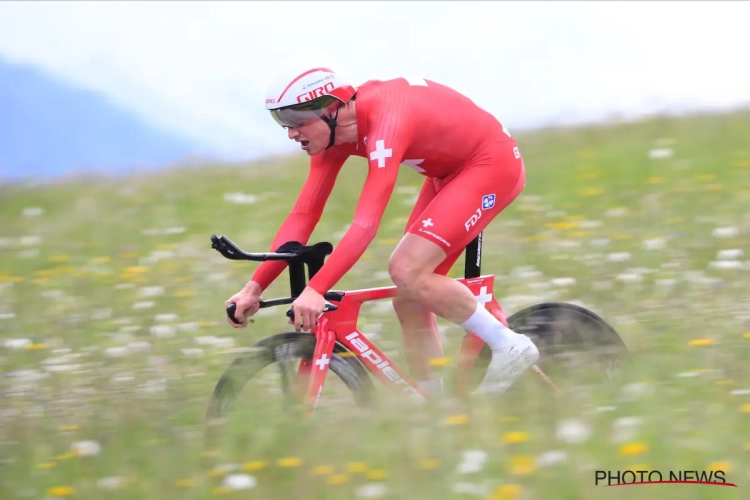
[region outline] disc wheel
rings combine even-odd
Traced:
[[[548,302],[530,306],[519,311],[508,317],[508,325],[514,332],[527,335],[536,345],[540,352],[540,357],[537,365],[555,381],[553,374],[559,370],[588,369],[593,368],[604,375],[607,383],[615,383],[617,370],[628,353],[627,347],[613,327],[594,312],[574,304],[559,302]],[[476,363],[474,380],[472,390],[481,382],[491,358],[491,350],[486,344],[481,351]]]

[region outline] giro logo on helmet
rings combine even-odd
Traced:
[[[306,92],[297,96],[297,102],[300,103],[310,101],[319,97],[325,94],[332,92],[335,88],[334,82],[327,82],[324,86],[316,88],[308,92]]]

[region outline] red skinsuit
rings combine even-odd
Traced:
[[[350,155],[369,159],[367,176],[351,226],[308,286],[322,294],[331,289],[359,259],[376,235],[383,214],[396,184],[400,164],[407,164],[427,177],[405,230],[435,243],[446,251],[447,259],[434,271],[445,275],[465,248],[487,224],[519,195],[525,184],[524,164],[515,141],[499,121],[457,91],[429,80],[400,78],[387,81],[369,81],[359,87],[356,98],[358,142],[338,145],[311,157],[310,171],[296,202],[272,243],[272,252],[288,240],[306,244],[320,217],[341,168]],[[284,270],[286,263],[279,261],[266,261],[258,267],[252,278],[264,289]]]

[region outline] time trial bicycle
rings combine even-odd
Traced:
[[[326,306],[316,325],[307,332],[286,332],[269,336],[255,343],[247,354],[240,355],[225,369],[213,391],[206,416],[209,422],[224,419],[237,399],[243,387],[264,368],[274,363],[279,364],[283,396],[297,404],[302,404],[306,415],[312,414],[318,406],[329,370],[339,377],[351,392],[356,406],[366,406],[372,402],[375,389],[371,376],[409,398],[423,402],[431,397],[400,368],[357,327],[362,305],[371,301],[393,298],[397,292],[396,286],[329,292],[324,295]],[[559,391],[558,386],[540,367],[575,351],[583,350],[593,355],[593,362],[612,381],[614,372],[628,352],[626,345],[612,326],[594,312],[575,304],[563,302],[546,302],[529,306],[507,317],[495,297],[493,291],[495,275],[481,275],[482,237],[481,232],[465,249],[464,277],[456,279],[469,288],[493,315],[516,332],[528,335],[540,350],[540,361],[530,368],[553,392]],[[307,283],[322,267],[326,257],[332,253],[334,247],[326,241],[311,245],[289,242],[278,248],[276,252],[249,253],[242,250],[225,236],[211,235],[212,248],[231,260],[261,261],[282,260],[288,264],[290,297],[260,301],[260,308],[290,304],[301,294]],[[481,381],[491,357],[490,348],[472,332],[465,332],[461,345],[454,386],[454,396],[461,397],[468,395]],[[230,304],[225,312],[234,323],[235,304]],[[293,320],[293,309],[289,308],[285,314]]]

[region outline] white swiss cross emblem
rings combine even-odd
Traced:
[[[375,150],[370,152],[369,157],[370,160],[377,160],[379,169],[385,167],[385,162],[386,158],[392,157],[392,148],[385,148],[384,140],[377,140],[375,144]]]
[[[315,362],[318,367],[319,370],[323,370],[327,364],[329,364],[330,360],[328,359],[327,354],[323,354],[320,359]]]
[[[478,302],[484,305],[492,300],[492,295],[491,293],[487,293],[487,286],[483,286],[480,288],[480,292],[477,296],[477,298]]]
[[[422,221],[423,227],[426,228],[434,225],[430,217],[427,219]]]

